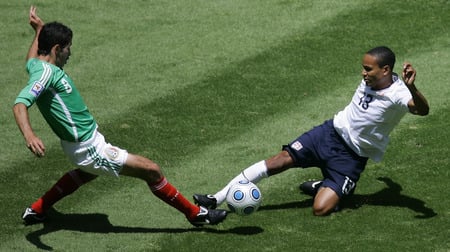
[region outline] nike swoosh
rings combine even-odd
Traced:
[[[314,188],[315,189],[317,185],[321,184],[323,182],[321,181],[317,181],[312,184],[312,188]]]

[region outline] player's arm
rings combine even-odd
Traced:
[[[416,87],[414,83],[416,75],[416,71],[409,62],[405,62],[403,66],[402,77],[412,96],[412,99],[408,103],[409,111],[413,114],[424,116],[429,114],[429,107],[428,103],[426,99],[423,95]]]
[[[36,9],[35,5],[30,7],[29,18],[29,22],[35,32],[35,36],[30,47],[27,55],[26,58],[27,62],[30,58],[34,58],[38,57],[38,40],[39,34],[44,24],[44,23],[36,13]]]
[[[30,123],[28,109],[26,105],[22,103],[18,103],[14,105],[13,110],[16,122],[26,142],[27,147],[38,157],[44,156],[45,152],[45,147],[41,139],[36,136],[33,131]]]

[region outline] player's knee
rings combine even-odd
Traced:
[[[121,174],[138,178],[145,180],[147,182],[152,183],[160,180],[163,176],[159,165],[147,158],[141,156],[135,155],[130,155],[128,159],[127,158],[127,163],[122,170]]]
[[[161,170],[160,166],[156,163],[149,160],[146,160],[143,165],[143,168],[148,171],[151,172],[158,172],[158,174]]]
[[[145,157],[137,155],[136,155],[131,156],[127,161],[127,165],[137,170],[145,171],[149,173],[159,173],[161,169],[159,165],[151,160]]]
[[[315,197],[313,207],[313,214],[316,216],[324,216],[328,215],[334,211],[339,202],[339,197],[331,188],[325,187],[321,187]]]
[[[162,174],[161,169],[159,165],[149,160],[149,161],[144,164],[143,167],[145,170],[145,171],[146,180],[150,180],[148,181],[153,182],[159,180],[161,177],[162,179]]]
[[[313,214],[316,216],[326,216],[330,214],[334,208],[334,207],[327,206],[323,205],[318,205],[314,204],[313,209]]]
[[[149,183],[154,183],[162,179],[163,176],[161,172],[157,171],[149,170],[146,175],[144,179],[145,180]]]

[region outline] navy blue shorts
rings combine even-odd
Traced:
[[[357,155],[343,140],[334,129],[333,120],[329,120],[320,125],[315,127],[309,131],[303,134],[288,145],[283,146],[283,150],[287,151],[294,160],[294,166],[303,168],[314,167],[320,167],[323,177],[323,182],[322,186],[328,187],[335,191],[339,197],[353,193],[357,182],[366,165],[368,158]]]

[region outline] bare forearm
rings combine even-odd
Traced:
[[[403,65],[402,78],[410,92],[412,96],[412,98],[408,104],[410,112],[414,114],[424,116],[429,114],[429,108],[428,103],[426,99],[422,94],[416,87],[414,83],[416,78],[416,71],[413,66],[409,62],[405,62]]]
[[[13,110],[16,121],[17,124],[24,137],[26,144],[27,148],[38,157],[43,157],[45,154],[45,147],[43,143],[34,133],[31,127],[28,114],[28,110],[26,106],[21,103],[17,103],[19,104],[14,105]]]
[[[23,104],[19,103],[14,105],[13,110],[16,122],[21,132],[25,139],[25,140],[30,137],[34,135],[29,119],[28,111],[27,107]]]
[[[26,57],[26,61],[27,61],[31,58],[37,58],[38,56],[38,38],[40,30],[40,29],[36,31],[35,38],[33,40]]]
[[[429,111],[429,107],[428,103],[426,99],[420,91],[418,90],[414,84],[408,85],[408,87],[410,91],[412,96],[412,98],[414,105],[410,111],[414,114],[421,115],[423,116],[428,115]]]

